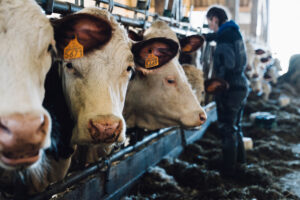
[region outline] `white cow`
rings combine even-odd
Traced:
[[[277,80],[279,76],[279,71],[283,70],[282,69],[280,62],[278,58],[274,58],[272,61],[272,63],[268,66],[267,67],[265,74],[265,78],[269,79],[273,84],[277,84]]]
[[[63,59],[63,63],[59,69],[61,76],[64,93],[70,109],[71,115],[76,123],[73,130],[72,143],[81,145],[100,144],[105,148],[110,148],[112,144],[124,142],[126,125],[122,113],[128,83],[134,68],[134,60],[131,51],[131,43],[127,35],[126,30],[117,23],[113,16],[106,11],[95,8],[87,8],[75,14],[54,22],[55,32],[55,36],[60,57],[63,57],[63,50],[72,38],[76,36],[79,42],[83,45],[84,51],[84,56],[76,59]]]
[[[146,70],[143,69],[137,63],[137,69],[142,71],[136,75],[134,80],[130,82],[125,103],[124,114],[126,121],[128,127],[136,127],[145,128],[149,130],[154,130],[171,126],[193,127],[198,126],[204,123],[206,119],[206,115],[193,92],[181,65],[179,64],[178,55],[160,68],[152,71]],[[144,34],[144,39],[149,39],[157,37],[165,37],[174,40],[179,44],[176,34],[173,32],[167,24],[161,21],[156,21],[151,26]],[[197,45],[198,39],[197,37],[191,37],[186,40],[181,48],[187,51],[191,51]]]
[[[51,65],[51,53],[54,51],[55,45],[53,34],[53,29],[49,21],[34,0],[0,0],[0,41],[1,45],[0,52],[0,66],[1,70],[0,77],[0,91],[1,95],[0,104],[0,167],[7,169],[15,169],[21,166],[27,166],[39,160],[40,154],[40,149],[50,146],[50,136],[51,120],[47,111],[43,108],[42,103],[44,96],[44,82],[46,75]]]

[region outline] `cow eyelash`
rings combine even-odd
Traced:
[[[128,66],[127,69],[128,73],[130,71],[134,71],[132,67],[130,66]]]
[[[67,63],[66,66],[68,69],[72,69],[73,67],[72,63]]]
[[[53,48],[52,44],[49,44],[47,51],[49,52],[53,50]]]
[[[175,80],[169,79],[166,81],[170,84],[174,84],[175,82]]]

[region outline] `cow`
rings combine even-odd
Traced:
[[[181,65],[180,65],[178,60],[179,54],[178,54],[161,68],[151,71],[145,70],[139,66],[140,64],[136,63],[137,72],[135,78],[129,84],[124,110],[124,115],[128,127],[138,127],[150,130],[155,130],[171,126],[191,127],[200,126],[205,122],[206,118],[205,112],[201,107],[194,93],[193,92]],[[199,48],[199,43],[203,43],[202,37],[199,41],[200,36],[184,38],[180,43],[176,35],[166,23],[161,21],[157,21],[152,24],[150,28],[145,31],[144,36],[144,40],[145,40],[157,37],[165,37],[174,40],[179,44],[181,44],[181,49],[187,51],[192,51]]]
[[[266,71],[264,75],[264,78],[270,80],[271,83],[273,84],[277,84],[277,80],[279,76],[279,71],[283,70],[282,69],[280,62],[278,58],[274,58],[271,63],[272,64],[270,64],[266,67]]]
[[[253,93],[257,94],[262,96],[264,100],[268,100],[269,96],[271,92],[270,78],[266,75],[267,70],[267,66],[271,64],[272,58],[270,50],[258,48],[254,50],[254,54],[255,54],[252,67],[252,72],[250,78],[249,76],[250,81],[250,85]],[[246,73],[250,74],[248,73],[246,69]]]
[[[188,64],[183,64],[182,66],[186,75],[188,79],[188,81],[191,85],[192,89],[194,90],[197,98],[200,104],[203,105],[204,103],[205,92],[204,87],[204,78],[203,71],[197,68],[196,67],[196,66]]]
[[[46,75],[50,68],[52,60],[52,56],[55,51],[55,43],[53,33],[53,29],[48,19],[42,12],[40,8],[34,0],[26,0],[22,1],[16,0],[2,0],[0,3],[0,41],[2,46],[0,50],[0,66],[1,70],[0,79],[0,90],[1,94],[0,107],[0,167],[6,170],[15,170],[28,167],[40,160],[42,150],[50,146],[50,139],[51,119],[48,113],[42,105],[44,97],[44,83]]]

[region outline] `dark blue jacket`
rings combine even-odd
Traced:
[[[215,76],[222,79],[226,80],[229,84],[231,89],[238,88],[243,88],[248,89],[248,85],[247,80],[244,74],[245,67],[247,62],[245,46],[238,26],[233,20],[226,22],[220,26],[218,32],[215,33],[205,34],[204,35],[207,41],[215,40],[217,43],[216,49],[214,53],[214,66]]]

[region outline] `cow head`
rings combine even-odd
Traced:
[[[54,23],[55,33],[59,55],[63,60],[63,64],[60,68],[62,83],[65,97],[68,103],[75,126],[73,130],[72,143],[81,145],[100,144],[105,148],[109,148],[116,143],[122,143],[125,139],[125,132],[126,126],[122,114],[125,98],[128,83],[134,69],[134,60],[131,51],[131,43],[124,28],[123,28],[115,21],[113,16],[106,11],[95,8],[87,8],[78,13],[66,17]],[[83,47],[83,56],[72,59],[65,59],[64,55],[66,47],[74,37]]]
[[[1,95],[0,106],[0,166],[6,169],[15,169],[22,166],[28,166],[34,163],[39,159],[40,149],[50,146],[50,134],[51,120],[47,111],[42,107],[42,103],[44,96],[44,83],[46,75],[51,65],[51,54],[55,45],[52,26],[37,4],[33,1],[14,1],[2,1],[0,5],[1,10],[0,19],[0,40],[2,47],[0,50],[0,66],[1,70],[0,77],[0,91]]]
[[[126,98],[124,114],[129,127],[137,126],[142,128],[146,128],[150,130],[160,129],[166,127],[179,125],[185,127],[192,127],[202,125],[206,119],[206,115],[204,111],[201,107],[194,94],[182,68],[178,60],[178,53],[176,49],[176,53],[165,62],[160,68],[153,70],[146,70],[148,69],[138,70],[142,67],[140,62],[136,62],[137,66],[138,72],[133,81],[131,81],[129,87]],[[165,23],[158,21],[153,24],[144,34],[144,39],[154,39],[157,37],[164,37],[173,40],[173,43],[179,44],[178,40],[175,34]],[[171,44],[162,50],[168,55],[172,55],[173,49]]]

